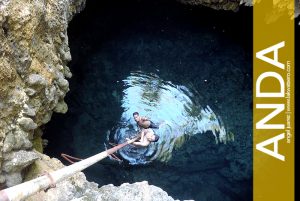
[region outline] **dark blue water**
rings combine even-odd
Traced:
[[[66,115],[54,115],[50,123],[46,125],[44,137],[50,141],[45,151],[48,155],[58,157],[63,152],[84,158],[104,150],[110,141],[117,143],[123,142],[125,137],[136,135],[136,127],[131,115],[137,111],[161,125],[155,132],[160,136],[160,140],[146,148],[140,149],[130,146],[120,151],[119,156],[124,160],[123,164],[107,159],[85,170],[88,179],[103,185],[112,183],[118,186],[122,183],[146,180],[151,184],[161,187],[176,199],[215,200],[252,200],[252,49],[252,13],[251,8],[243,9],[237,13],[185,6],[172,1],[114,1],[104,2],[88,1],[86,9],[71,22],[68,35],[73,59],[69,66],[74,76],[70,80],[70,91],[65,99],[70,109]]]

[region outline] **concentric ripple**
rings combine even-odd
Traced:
[[[151,143],[147,148],[136,147],[132,145],[126,147],[119,151],[120,155],[131,164],[145,164],[153,160],[158,160],[164,162],[168,161],[172,156],[172,150],[176,147],[180,147],[189,136],[200,134],[210,131],[215,136],[216,143],[221,142],[226,143],[226,130],[220,118],[212,110],[209,106],[202,107],[198,100],[198,92],[181,85],[176,85],[168,81],[164,81],[157,75],[152,73],[148,74],[141,72],[133,72],[123,81],[124,85],[122,104],[124,110],[122,114],[120,124],[111,133],[117,143],[123,143],[127,137],[132,138],[137,135],[137,126],[132,116],[133,112],[139,112],[141,116],[146,116],[159,125],[159,129],[154,129],[154,132],[161,137],[157,143]]]

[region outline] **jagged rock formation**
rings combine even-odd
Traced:
[[[0,111],[0,183],[11,186],[21,182],[21,173],[24,168],[29,165],[38,158],[32,150],[37,143],[34,139],[40,138],[40,133],[37,128],[50,120],[53,111],[63,113],[67,112],[67,106],[63,100],[66,93],[69,89],[68,82],[64,77],[71,77],[70,70],[66,65],[71,59],[68,43],[67,29],[68,23],[74,14],[82,10],[85,4],[84,0],[77,1],[61,0],[49,0],[45,1],[39,0],[34,2],[23,0],[0,0],[0,7]]]
[[[248,6],[252,6],[254,2],[255,3],[258,3],[262,0],[251,1],[253,0],[176,0],[178,1],[185,4],[195,5],[199,5],[209,7],[218,10],[231,10],[236,11],[240,8],[239,7],[243,5]],[[283,1],[273,1],[273,6],[280,12],[286,12],[286,8],[288,10],[289,14],[292,17],[296,16],[295,17],[299,16],[300,12],[300,2],[299,0],[295,0],[295,4],[294,5],[288,4],[291,2]],[[283,13],[269,13],[267,18],[273,18],[278,19],[276,18],[282,14]],[[295,11],[291,8],[295,5]]]
[[[219,9],[226,10],[236,10],[239,8],[240,2],[245,1],[243,0],[177,0],[180,2],[185,4],[196,5],[202,5],[208,7],[210,7],[214,9],[221,10]]]
[[[126,183],[118,187],[111,185],[106,185],[99,188],[96,183],[86,181],[85,175],[82,173],[78,173],[72,177],[57,184],[55,188],[50,189],[46,192],[42,191],[26,199],[28,201],[38,201],[42,200],[53,201],[76,201],[106,201],[119,200],[138,201],[142,200],[149,201],[173,201],[174,199],[161,189],[155,186],[149,185],[147,181],[130,184]],[[35,161],[34,165],[30,167],[27,171],[27,176],[26,180],[32,179],[46,171],[48,172],[56,170],[64,166],[59,160],[55,159],[51,159],[47,156],[37,153],[41,159]]]
[[[133,184],[131,184],[125,183],[118,187],[111,185],[102,186],[99,190],[101,195],[101,199],[104,201],[119,200],[138,201],[142,200],[149,201],[170,201],[174,200],[172,197],[168,196],[168,194],[157,187],[152,185],[149,185],[148,182],[144,181],[145,182],[137,182]]]

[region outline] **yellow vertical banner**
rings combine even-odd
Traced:
[[[294,201],[294,115],[294,43],[294,0],[262,0],[253,2],[254,7],[253,20],[253,97],[253,175],[253,197],[254,201]]]

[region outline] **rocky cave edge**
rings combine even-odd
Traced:
[[[43,143],[41,126],[50,121],[53,112],[66,113],[68,109],[68,105],[64,102],[64,98],[69,89],[67,78],[71,78],[72,74],[67,65],[71,58],[70,50],[68,44],[67,27],[73,16],[83,10],[86,4],[85,0],[37,0],[32,3],[26,0],[0,0],[0,107],[1,111],[0,118],[0,189],[16,185],[25,181],[36,177],[45,171],[55,170],[63,166],[59,160],[43,155]],[[78,173],[73,177],[58,184],[56,188],[50,189],[47,193],[41,192],[29,198],[28,200],[122,200],[122,196],[126,194],[130,200],[141,200],[146,196],[150,196],[152,200],[174,200],[160,188],[150,185],[146,181],[132,184],[124,184],[119,187],[108,185],[98,188],[98,184],[87,181],[83,173]],[[177,0],[180,2],[197,6],[202,5],[215,9],[232,10],[236,11],[242,5],[252,5],[249,0],[233,0],[229,1],[217,0]]]

